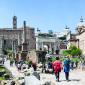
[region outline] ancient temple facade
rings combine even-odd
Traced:
[[[21,50],[23,51],[24,50],[29,51],[27,50],[35,49],[35,31],[33,27],[30,27],[26,26],[26,21],[24,21],[23,26],[24,27],[17,28],[17,18],[15,15],[13,18],[13,27],[11,28],[0,28],[0,53],[2,53],[4,52],[2,51],[11,50],[15,53],[19,50],[18,47],[21,46]],[[23,44],[27,44],[26,45],[24,49]]]

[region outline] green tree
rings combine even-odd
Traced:
[[[76,47],[75,45],[71,45],[68,50],[64,50],[63,53],[65,55],[78,56],[80,56],[82,54],[82,50],[81,49]]]
[[[74,56],[78,56],[79,54],[79,57],[82,53],[81,49],[76,47],[75,45],[71,45],[69,49],[71,50],[71,55]]]
[[[70,55],[70,50],[64,50],[63,52],[64,56]]]

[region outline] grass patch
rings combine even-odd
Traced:
[[[5,77],[0,77],[0,81],[3,80],[5,80]]]
[[[10,78],[12,77],[12,74],[9,72],[10,71],[3,66],[0,66],[0,73],[1,77],[0,75],[0,80],[7,80],[8,79],[7,76]]]
[[[1,66],[0,67],[0,71],[5,71],[6,70],[5,67]]]

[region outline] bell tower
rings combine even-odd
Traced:
[[[13,29],[17,29],[17,17],[15,16],[13,16]]]

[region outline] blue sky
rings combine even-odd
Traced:
[[[0,0],[0,28],[8,27],[12,27],[12,18],[15,14],[17,16],[18,20],[18,27],[21,27],[23,24],[23,20],[26,20],[27,21],[27,25],[32,27],[37,28],[37,27],[43,32],[48,32],[46,31],[51,30],[58,32],[63,31],[66,25],[67,25],[73,32],[76,27],[76,26],[79,21],[81,16],[83,16],[84,20],[85,18],[85,0]]]

